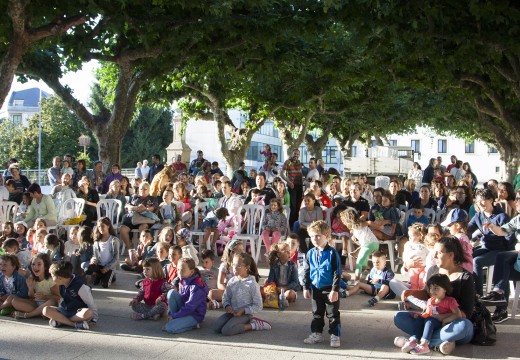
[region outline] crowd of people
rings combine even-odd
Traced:
[[[1,200],[17,202],[20,206],[12,221],[3,222],[0,237],[0,314],[21,319],[44,316],[52,327],[69,326],[85,330],[98,321],[98,311],[90,289],[95,286],[110,287],[116,280],[118,269],[142,274],[136,285],[138,291],[130,302],[132,320],[168,318],[162,330],[174,334],[199,328],[208,310],[223,309],[224,313],[211,325],[216,333],[234,335],[253,330],[271,330],[273,325],[255,315],[266,305],[286,309],[301,294],[312,302],[311,334],[303,341],[307,344],[322,342],[326,315],[329,320],[330,346],[339,348],[341,331],[339,301],[362,292],[368,296],[367,305],[372,307],[388,299],[399,298],[394,323],[409,336],[396,337],[394,344],[404,352],[423,354],[436,347],[444,354],[452,353],[456,344],[470,343],[473,336],[472,314],[476,296],[487,305],[496,305],[492,320],[498,324],[506,320],[510,278],[520,278],[517,238],[520,233],[520,175],[513,184],[490,179],[481,187],[470,166],[452,155],[449,167],[443,167],[441,158],[432,158],[424,171],[417,162],[406,178],[391,179],[387,188],[370,186],[366,175],[343,178],[335,168],[324,169],[323,160],[311,158],[307,167],[300,160],[297,148],[283,164],[277,164],[278,156],[267,146],[260,153],[265,157],[260,168],[247,171],[242,162],[229,178],[220,170],[218,162],[205,161],[202,150],[187,166],[178,155],[171,164],[162,164],[159,154],[138,163],[132,180],[123,176],[119,164],[112,164],[110,174],[103,174],[101,161],[94,162],[92,171],[82,159],[75,164],[70,156],[55,157],[47,173],[52,191],[44,195],[40,186],[21,175],[17,159],[11,159],[2,177]],[[242,209],[248,203],[266,209],[263,218],[249,220],[259,231],[270,273],[264,285],[259,285],[258,267],[248,248],[238,235],[244,232],[248,221]],[[84,198],[84,219],[81,225],[70,226],[66,234],[55,231],[60,207],[68,198]],[[96,204],[102,199],[118,199],[122,205],[121,224],[117,229],[109,216],[98,217]],[[494,266],[493,291],[483,294],[484,268]],[[398,240],[396,264],[388,264],[388,240]],[[408,281],[397,281],[393,268],[400,266]],[[355,262],[355,271],[351,275],[342,264],[347,259]],[[342,239],[341,252],[336,250],[335,236]],[[196,244],[192,231],[204,233]],[[138,242],[135,247],[130,237],[138,233]],[[208,204],[201,213],[200,203]],[[350,241],[356,248],[350,253]]]

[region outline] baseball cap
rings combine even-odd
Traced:
[[[458,222],[463,222],[467,221],[468,217],[467,213],[462,209],[456,208],[457,209],[452,209],[448,214],[446,218],[440,225],[444,227],[446,227],[453,223]]]

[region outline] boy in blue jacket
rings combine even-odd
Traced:
[[[28,288],[26,284],[26,280],[18,271],[20,268],[20,263],[18,258],[16,255],[8,254],[0,255],[0,315],[5,316],[10,315],[14,310],[11,304],[13,298],[18,297],[26,299],[28,298]]]
[[[319,220],[312,223],[308,226],[307,230],[314,248],[310,249],[307,253],[304,266],[305,270],[304,289],[304,298],[309,299],[312,291],[312,301],[313,319],[311,323],[311,334],[303,342],[307,344],[315,344],[323,341],[323,336],[322,334],[325,323],[324,318],[325,312],[329,321],[330,347],[340,347],[340,326],[339,295],[341,275],[341,268],[340,257],[336,250],[329,245],[329,241],[331,234],[331,229],[325,221]]]

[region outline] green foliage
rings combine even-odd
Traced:
[[[166,109],[157,109],[145,106],[138,111],[123,141],[123,146],[121,160],[121,166],[131,168],[135,167],[137,161],[141,161],[144,159],[150,159],[152,155],[157,154],[161,155],[162,159],[166,159],[166,152],[165,148],[171,143],[173,138],[171,125],[172,123],[172,112]]]

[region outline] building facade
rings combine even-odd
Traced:
[[[8,102],[7,111],[7,118],[16,125],[27,126],[29,119],[40,112],[40,103],[43,98],[50,96],[50,94],[36,87],[12,92]]]

